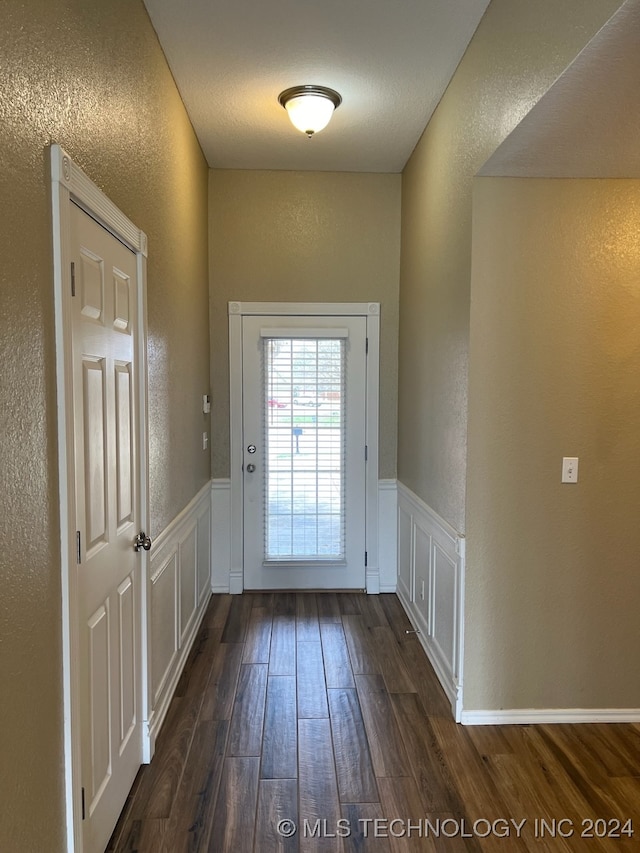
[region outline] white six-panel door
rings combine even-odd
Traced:
[[[74,276],[72,308],[74,426],[78,547],[77,582],[79,609],[80,696],[82,777],[84,799],[83,848],[88,853],[104,850],[138,769],[141,757],[140,648],[140,559],[133,546],[138,524],[135,382],[137,277],[136,256],[76,205],[71,204],[71,247]]]

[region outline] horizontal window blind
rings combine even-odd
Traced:
[[[263,337],[262,355],[264,399],[264,443],[265,449],[264,484],[265,530],[264,562],[287,562],[296,563],[345,560],[345,391],[346,341],[344,337],[279,337],[277,329],[274,337]]]

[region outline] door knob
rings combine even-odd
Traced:
[[[140,531],[136,536],[134,540],[134,550],[137,552],[142,549],[146,551],[150,550],[152,545],[152,541],[150,537],[148,537],[144,531]]]
[[[249,463],[246,467],[247,472],[249,473],[253,473],[256,469],[256,468],[255,464],[251,463]]]

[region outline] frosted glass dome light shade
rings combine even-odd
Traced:
[[[342,99],[338,92],[326,87],[306,85],[293,87],[282,92],[278,98],[280,104],[285,108],[294,127],[306,134],[309,138],[326,127],[330,120],[334,111],[341,103]]]

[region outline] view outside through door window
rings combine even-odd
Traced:
[[[266,460],[265,483],[265,561],[289,561],[294,562],[339,561],[345,559],[344,464],[345,442],[344,382],[345,372],[345,340],[341,338],[266,338],[264,342],[263,360],[265,401],[264,410]]]

